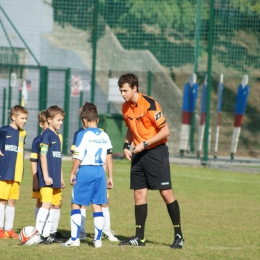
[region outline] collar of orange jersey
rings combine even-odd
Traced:
[[[130,102],[130,106],[134,109],[134,108],[140,106],[138,105],[140,102],[140,98],[141,100],[142,96],[141,92],[137,92],[138,96],[137,103],[134,103]]]
[[[147,112],[147,108],[148,110],[149,105],[145,100],[142,93],[140,91],[138,94],[138,99],[137,103],[130,103],[131,108],[133,109],[132,111],[129,111],[129,109],[127,114],[130,116],[130,114],[132,114],[132,112],[134,109],[134,116],[132,115],[131,116],[132,117],[138,118],[136,119],[143,117]]]

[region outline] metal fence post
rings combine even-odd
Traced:
[[[48,67],[44,66],[43,66],[41,67],[40,68],[40,78],[39,95],[39,111],[41,111],[47,108],[47,102],[48,84]],[[38,134],[40,134],[42,130],[38,124]]]
[[[2,105],[3,103],[2,118],[2,126],[5,126],[5,122],[6,112],[6,88],[4,88],[3,91],[3,101]]]
[[[80,95],[79,108],[80,109],[83,103],[83,91],[80,91]],[[82,126],[82,122],[80,117],[79,116],[78,127],[79,128],[83,127]]]
[[[13,71],[12,67],[11,66],[9,73],[9,80],[8,95],[8,111],[10,111],[12,104],[12,92],[11,79],[11,75]],[[8,124],[10,124],[11,120],[10,115],[8,118]]]
[[[214,0],[210,0],[210,25],[209,32],[208,51],[208,69],[207,80],[206,109],[206,120],[205,124],[204,141],[204,155],[203,159],[202,164],[205,165],[208,163],[208,142],[209,138],[208,137],[209,133],[210,113],[210,107],[211,87],[211,79],[212,59],[213,50],[214,26]]]
[[[91,87],[91,103],[95,103],[95,83],[96,65],[96,58],[97,42],[98,24],[99,3],[99,0],[95,0],[94,14],[93,37],[93,41],[92,50],[93,48],[92,57],[92,70]]]
[[[191,124],[190,137],[190,153],[194,153],[194,138],[195,130],[196,116],[196,112],[195,110],[192,114]]]
[[[68,153],[68,144],[69,126],[69,121],[70,103],[70,98],[71,74],[71,70],[69,67],[66,71],[65,77],[65,91],[64,106],[64,110],[65,114],[63,128],[63,141],[62,148],[63,154],[67,155]]]
[[[111,102],[109,100],[107,103],[107,113],[110,113]],[[109,78],[108,81],[109,82],[109,80],[112,76],[112,74],[111,70],[109,70],[108,77]],[[108,94],[109,92],[109,84],[108,82]]]
[[[150,70],[148,73],[148,82],[147,95],[150,96],[151,96],[152,81],[152,74]]]
[[[21,106],[22,104],[22,90],[23,89],[19,90],[19,93],[18,102]],[[22,79],[23,79],[23,67],[21,67],[20,70],[20,79]],[[23,84],[22,80],[21,81],[22,84],[20,85],[23,86]]]
[[[22,105],[22,90],[19,90],[18,104]]]

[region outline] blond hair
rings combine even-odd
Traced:
[[[19,113],[28,114],[28,110],[24,107],[20,105],[16,105],[12,107],[10,111],[10,117],[12,120],[12,116],[15,115],[15,116],[19,114]]]

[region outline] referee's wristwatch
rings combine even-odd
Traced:
[[[147,149],[148,149],[149,145],[148,144],[146,141],[143,141],[144,148]]]

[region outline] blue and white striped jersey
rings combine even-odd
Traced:
[[[76,139],[76,147],[74,153],[73,158],[81,161],[81,166],[84,165],[102,165],[106,162],[107,150],[112,149],[112,145],[109,136],[103,131],[98,128],[88,128],[83,131],[78,132]]]

